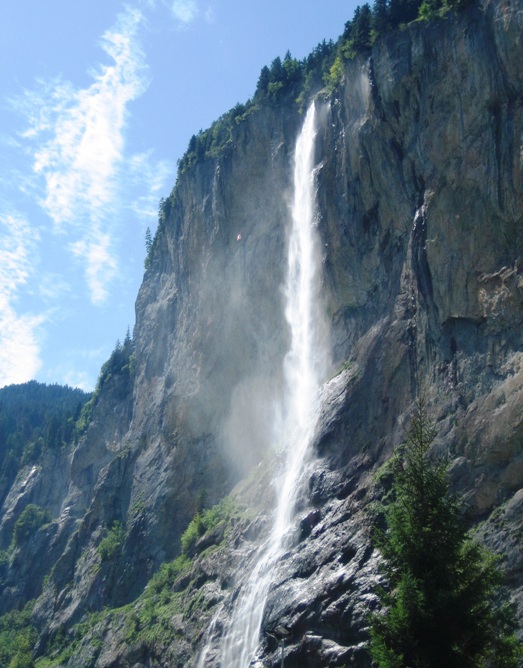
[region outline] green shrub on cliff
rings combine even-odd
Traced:
[[[110,561],[116,557],[120,552],[123,544],[124,536],[123,526],[122,526],[121,522],[115,521],[100,542],[98,546],[98,551],[101,561]]]
[[[446,462],[430,460],[426,455],[436,434],[421,401],[408,430],[406,443],[397,450],[388,468],[392,486],[381,510],[386,528],[377,528],[374,534],[375,542],[382,556],[385,587],[379,594],[383,609],[372,616],[370,652],[377,665],[383,668],[482,668],[515,668],[521,656],[521,646],[514,634],[516,626],[513,608],[507,603],[499,603],[501,578],[496,558],[470,536],[467,531],[460,502],[450,489]]]
[[[134,340],[128,327],[123,344],[118,339],[108,360],[102,365],[95,389],[90,398],[83,407],[75,426],[75,440],[77,441],[86,431],[93,418],[93,413],[104,387],[112,384],[117,393],[117,398],[124,399],[132,389],[135,369]]]
[[[233,516],[237,510],[235,503],[230,497],[225,497],[223,500],[211,508],[201,512],[197,512],[182,535],[181,540],[182,554],[188,556],[193,554],[198,539],[206,533],[219,525],[227,523]]]
[[[19,545],[30,537],[36,531],[51,519],[47,510],[34,504],[28,504],[20,515],[15,524],[13,534],[13,542],[15,545]]]

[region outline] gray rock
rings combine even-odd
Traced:
[[[523,615],[521,547],[523,467],[523,326],[523,161],[520,144],[523,133],[523,3],[492,0],[424,26],[417,23],[379,38],[368,57],[347,62],[344,83],[331,100],[319,99],[321,123],[317,139],[318,227],[323,244],[324,298],[331,326],[332,375],[322,392],[322,412],[313,444],[314,460],[307,470],[296,519],[296,540],[276,569],[262,628],[283,622],[291,632],[285,648],[285,666],[370,666],[366,650],[368,613],[375,608],[378,558],[369,541],[369,506],[374,497],[373,476],[402,438],[418,392],[423,391],[438,431],[435,452],[450,457],[453,486],[468,503],[479,538],[503,555],[508,585]],[[97,638],[87,636],[67,665],[80,667],[194,666],[203,645],[209,643],[206,666],[217,665],[219,639],[245,572],[252,566],[253,549],[266,532],[272,499],[269,460],[272,404],[282,393],[282,361],[288,342],[281,288],[284,279],[291,155],[302,120],[294,104],[256,109],[234,131],[232,144],[217,157],[199,162],[180,176],[167,219],[161,224],[136,305],[135,374],[131,384],[115,378],[102,390],[88,431],[72,453],[35,471],[22,471],[1,508],[0,538],[7,547],[16,519],[29,502],[48,508],[56,522],[9,562],[5,610],[37,595],[35,618],[41,631],[38,651],[44,653],[57,629],[66,633],[91,610],[115,609],[98,623]],[[232,490],[248,514],[200,539],[190,570],[173,585],[183,608],[167,620],[164,640],[128,642],[129,625],[145,604],[141,592],[160,564],[179,555],[182,532],[204,499],[208,507]],[[116,522],[122,523],[122,539],[110,560],[102,561],[99,546]],[[259,660],[277,666],[280,646],[264,636]],[[28,587],[29,569],[36,580]]]

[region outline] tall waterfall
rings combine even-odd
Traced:
[[[309,447],[317,419],[317,401],[319,385],[324,380],[327,358],[324,334],[326,330],[319,297],[320,260],[315,228],[315,186],[314,153],[316,129],[316,112],[314,103],[309,109],[296,145],[294,171],[294,196],[292,208],[292,225],[288,248],[288,264],[285,290],[286,302],[285,314],[290,329],[291,346],[284,360],[286,388],[279,439],[285,450],[285,466],[280,478],[276,481],[277,501],[271,531],[265,543],[261,545],[256,557],[254,567],[241,590],[228,626],[225,631],[221,649],[221,668],[246,668],[255,661],[264,609],[275,568],[289,543],[293,522],[295,500],[301,474],[307,462]]]

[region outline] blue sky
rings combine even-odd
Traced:
[[[159,199],[168,195],[176,179],[176,161],[184,153],[190,137],[239,102],[244,102],[253,95],[261,68],[288,51],[302,59],[321,39],[336,39],[355,9],[354,0],[265,0],[135,0],[127,3],[114,0],[1,0],[0,11],[0,387],[33,379],[93,389],[102,363],[134,324],[134,303],[143,275],[146,227],[155,230]]]

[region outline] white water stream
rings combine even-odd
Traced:
[[[244,668],[255,665],[263,614],[275,568],[289,544],[292,532],[295,503],[300,477],[308,460],[310,444],[317,420],[319,387],[325,376],[327,364],[325,337],[326,327],[320,304],[320,271],[321,263],[315,226],[315,185],[314,152],[316,129],[316,113],[314,103],[309,109],[296,145],[294,172],[294,195],[292,207],[292,226],[289,240],[287,277],[285,286],[286,304],[285,314],[291,332],[291,345],[284,361],[286,389],[281,430],[277,440],[283,445],[285,463],[281,476],[276,482],[277,501],[270,534],[264,544],[260,546],[253,567],[240,592],[222,640],[220,668]],[[206,656],[205,650],[197,664],[203,666],[202,656]]]

